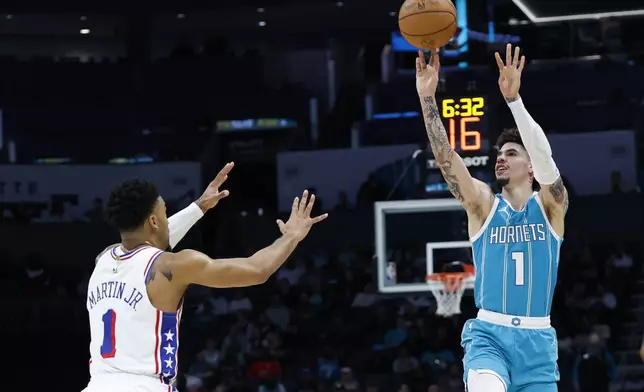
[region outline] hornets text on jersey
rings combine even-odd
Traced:
[[[549,222],[538,193],[534,191],[522,211],[516,211],[500,194],[496,195],[491,211],[479,232],[471,238],[476,272],[474,293],[476,306],[480,309],[511,315],[531,317],[546,317],[550,314],[558,267],[560,246],[563,240],[553,230]]]
[[[139,390],[152,391],[173,391],[178,366],[177,361],[179,341],[179,325],[181,314],[181,307],[174,313],[163,312],[155,308],[148,298],[145,281],[146,277],[155,261],[164,251],[151,246],[142,246],[127,252],[119,245],[114,245],[103,252],[97,259],[96,265],[89,281],[86,304],[89,315],[91,337],[90,348],[90,367],[91,381],[86,391],[104,391],[103,386],[110,383],[113,390],[118,390],[120,384]]]

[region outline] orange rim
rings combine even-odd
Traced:
[[[444,284],[447,291],[451,291],[453,292],[458,291],[461,287],[464,279],[474,275],[473,273],[469,272],[446,272],[444,273],[437,273],[430,275],[426,275],[426,280],[429,281],[440,282]]]

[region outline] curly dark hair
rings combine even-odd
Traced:
[[[525,150],[525,147],[522,141],[518,128],[508,128],[504,129],[497,139],[495,147],[498,151],[507,143],[515,143],[521,145]],[[540,190],[540,185],[534,178],[532,184],[532,190],[536,191]]]
[[[159,193],[155,185],[148,181],[137,179],[124,181],[113,189],[109,196],[106,208],[106,217],[109,223],[114,226],[121,232],[125,232],[134,230],[140,227],[152,212],[158,200]]]
[[[518,128],[508,128],[504,129],[497,139],[495,147],[498,151],[507,143],[515,143],[520,145],[525,148],[520,135]]]

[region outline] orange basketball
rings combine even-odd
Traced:
[[[401,7],[398,18],[400,31],[407,41],[415,47],[429,50],[439,48],[447,44],[457,30],[457,15],[456,8],[450,0],[406,0]]]

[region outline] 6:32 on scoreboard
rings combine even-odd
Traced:
[[[487,137],[487,107],[485,97],[479,96],[472,97],[454,97],[444,98],[439,102],[441,113],[448,136],[451,148],[457,151],[461,152],[482,153],[487,154],[489,150],[489,145]]]

